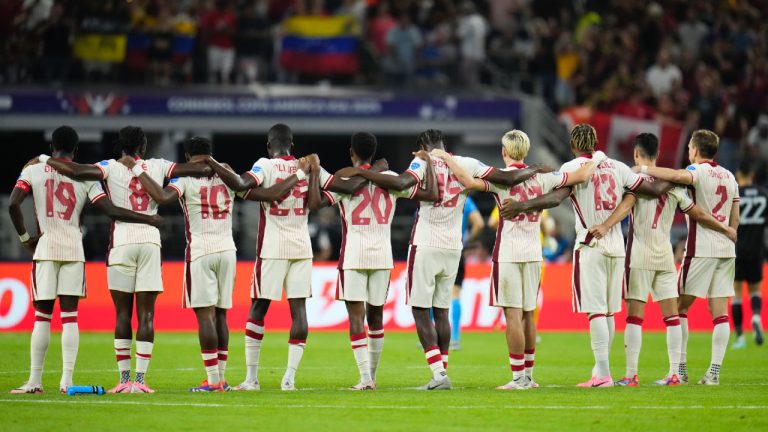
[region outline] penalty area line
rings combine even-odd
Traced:
[[[2,403],[66,405],[111,405],[144,406],[178,407],[243,408],[253,409],[255,405],[249,404],[190,402],[192,403],[111,400],[82,400],[76,401],[20,399],[7,398],[0,399]],[[598,410],[620,409],[661,410],[761,410],[768,409],[768,405],[722,406],[706,406],[702,405],[680,406],[658,405],[616,406],[603,405],[581,406],[553,405],[522,405],[509,408],[514,409],[520,408],[550,410],[581,410],[585,409]],[[450,406],[409,406],[395,405],[389,406],[385,405],[303,404],[274,404],[270,405],[258,404],[259,409],[353,409],[358,410],[362,409],[377,410],[428,410],[432,409],[497,410],[505,407],[490,405]]]

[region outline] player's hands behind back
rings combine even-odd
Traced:
[[[31,236],[30,239],[25,242],[22,243],[22,247],[29,252],[34,255],[36,248],[36,246],[38,242],[40,237],[38,236]]]
[[[737,231],[731,227],[727,227],[727,231],[726,235],[732,242],[736,243],[737,241]]]
[[[602,224],[598,224],[593,226],[589,228],[589,233],[594,237],[597,239],[601,239],[602,238],[607,234],[608,230],[606,226]]]
[[[161,228],[164,224],[164,218],[157,214],[150,216],[150,225],[151,225],[157,228]]]
[[[520,203],[511,199],[506,199],[503,203],[499,210],[501,217],[505,219],[511,219],[517,216],[522,213]]]

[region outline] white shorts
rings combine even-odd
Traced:
[[[678,287],[679,293],[700,298],[721,298],[734,296],[733,284],[735,275],[735,258],[685,257],[679,271],[678,278]]]
[[[452,290],[457,274],[462,251],[457,250],[410,245],[407,264],[406,297],[406,304],[416,307],[427,308],[433,307],[446,309],[450,306]]]
[[[163,292],[160,246],[153,243],[133,244],[123,245],[110,249],[108,257],[108,281],[109,289],[128,293],[143,292]]]
[[[636,269],[630,268],[626,270],[624,282],[624,299],[638,300],[646,303],[650,294],[654,302],[657,302],[678,297],[676,280],[677,276],[675,271]]]
[[[624,257],[609,257],[590,247],[583,247],[574,251],[573,268],[573,308],[575,312],[608,314],[621,312],[622,282],[624,271]]]
[[[339,270],[337,285],[336,300],[367,302],[373,306],[383,306],[386,302],[390,281],[390,269],[349,269],[345,270]]]
[[[233,48],[225,49],[213,46],[208,46],[208,64],[210,72],[220,72],[227,74],[233,70],[235,59],[235,49]]]
[[[296,298],[311,298],[312,259],[285,260],[281,259],[265,259],[257,258],[252,277],[252,283],[251,298],[258,299],[281,300],[284,287],[287,299]]]
[[[59,296],[67,296],[86,297],[85,269],[84,262],[42,261],[33,261],[31,276],[31,285],[32,301],[54,300]]]
[[[494,262],[492,266],[491,289],[491,306],[517,308],[532,312],[537,306],[537,297],[540,286],[542,262]]]
[[[232,299],[237,263],[235,250],[231,250],[205,255],[185,264],[183,304],[183,308],[198,308],[214,306],[221,309],[230,309],[232,305]]]

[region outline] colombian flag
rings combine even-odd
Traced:
[[[283,26],[284,36],[282,40],[282,48],[280,56],[280,64],[287,70],[300,73],[316,75],[353,74],[358,71],[358,36],[359,30],[353,17],[349,16],[328,17],[324,16],[297,16],[287,19]]]

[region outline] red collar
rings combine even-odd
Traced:
[[[52,159],[65,161],[68,162],[72,162],[72,159],[67,157],[52,157]]]
[[[717,163],[711,160],[706,160],[708,161],[702,161],[701,164],[707,164],[713,167],[716,167],[717,165]]]
[[[593,155],[593,153],[583,153],[585,154],[581,154],[579,157],[587,158],[588,159],[592,159]]]
[[[140,156],[133,156],[134,160],[138,161],[142,159],[141,158]]]
[[[296,158],[295,157],[291,155],[286,155],[288,156],[280,156],[276,157],[276,159],[280,159],[289,161],[292,160],[296,160]]]
[[[513,163],[507,166],[509,168],[516,168],[523,169],[529,167],[524,163]]]
[[[361,169],[370,169],[371,167],[371,165],[369,164],[364,164],[358,167]]]

